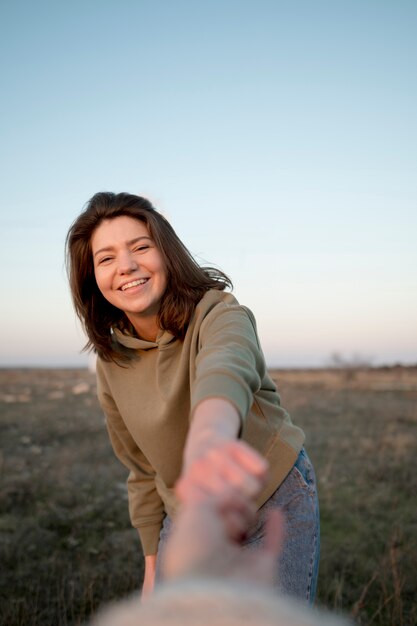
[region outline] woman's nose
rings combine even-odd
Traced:
[[[124,252],[119,255],[118,270],[120,274],[127,274],[137,269],[138,267],[137,263],[133,255],[128,252]]]

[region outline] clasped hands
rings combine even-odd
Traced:
[[[271,584],[283,537],[283,516],[278,510],[272,513],[267,520],[264,543],[255,550],[242,550],[241,543],[257,516],[256,499],[265,484],[268,472],[267,461],[241,440],[228,440],[209,448],[206,453],[191,461],[185,467],[176,487],[176,493],[182,504],[164,555],[164,580],[187,576],[224,577],[263,584]]]
[[[255,520],[257,508],[256,499],[265,484],[268,472],[268,466],[266,460],[244,442],[237,440],[219,441],[210,447],[199,457],[184,464],[184,469],[176,485],[176,494],[181,503],[187,506],[200,504],[210,499],[216,503],[216,508],[222,515],[227,535],[230,539],[238,542],[244,539],[248,528]]]

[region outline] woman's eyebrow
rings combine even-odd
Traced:
[[[129,246],[134,244],[140,241],[141,240],[146,240],[144,239],[151,241],[151,238],[148,236],[140,236],[138,237],[133,239],[126,242]],[[114,246],[107,246],[98,250],[94,253],[94,257],[95,257],[99,254],[104,252],[108,252],[114,250]]]

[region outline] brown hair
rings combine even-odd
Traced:
[[[101,358],[118,362],[130,360],[134,355],[114,341],[111,330],[115,327],[132,333],[133,329],[124,313],[106,300],[96,284],[91,246],[92,235],[102,221],[121,216],[128,216],[143,222],[147,227],[151,236],[162,255],[167,272],[167,288],[162,298],[158,316],[158,325],[180,339],[184,337],[190,319],[197,304],[207,290],[233,288],[230,279],[220,270],[210,267],[200,267],[176,234],[169,222],[145,198],[126,193],[99,192],[90,199],[85,209],[74,222],[70,228],[66,239],[66,252],[67,268],[71,292],[76,312],[82,323],[88,338],[84,350],[95,350]]]

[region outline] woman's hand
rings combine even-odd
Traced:
[[[224,518],[227,533],[230,538],[236,541],[241,541],[250,525],[256,518],[256,508],[255,501],[265,482],[267,471],[267,464],[264,458],[242,441],[222,441],[214,445],[197,459],[193,460],[183,473],[176,485],[176,493],[180,501],[186,505],[202,503],[209,497],[215,497],[218,509]]]
[[[267,461],[245,442],[236,440],[228,441],[221,440],[213,443],[211,447],[203,452],[198,458],[192,460],[184,470],[176,486],[177,495],[183,502],[198,499],[200,491],[204,496],[212,494],[218,497],[224,491],[235,490],[247,499],[255,499],[264,484],[267,472]]]

